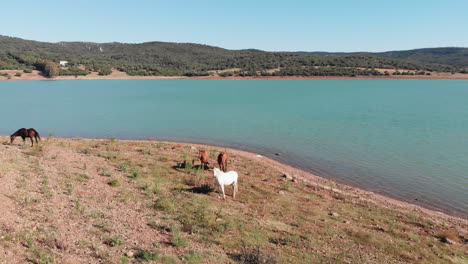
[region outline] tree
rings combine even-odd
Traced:
[[[53,62],[48,60],[49,61],[46,61],[44,68],[44,72],[43,72],[46,76],[51,78],[56,76],[59,75],[59,69],[57,65]]]
[[[43,75],[50,78],[59,75],[59,69],[56,63],[50,60],[44,59],[38,59],[35,64],[35,65],[38,70],[42,71]]]

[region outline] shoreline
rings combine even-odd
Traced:
[[[291,168],[305,174],[310,175],[314,178],[320,179],[325,184],[338,186],[342,186],[345,188],[355,189],[366,194],[377,195],[384,199],[390,199],[399,203],[403,203],[407,205],[415,206],[421,209],[428,210],[435,213],[455,217],[461,219],[468,220],[468,215],[458,212],[453,212],[449,210],[444,210],[434,205],[426,204],[418,200],[413,200],[409,198],[398,197],[389,192],[387,193],[381,193],[377,191],[373,191],[372,188],[364,185],[355,184],[345,180],[336,177],[331,173],[320,173],[318,169],[302,167],[293,160],[287,158],[281,155],[274,155],[280,150],[276,150],[268,148],[257,148],[247,145],[234,144],[198,139],[181,138],[161,137],[156,137],[154,138],[123,138],[118,140],[139,141],[152,141],[173,143],[199,145],[209,147],[218,147],[250,154],[254,156],[259,155],[266,159],[270,160],[288,168]],[[91,139],[103,139],[101,138],[88,138]]]
[[[468,74],[457,73],[453,74],[449,73],[435,73],[432,75],[400,75],[378,76],[358,76],[354,77],[346,76],[248,76],[244,77],[236,76],[225,77],[217,76],[197,76],[193,77],[181,76],[132,76],[128,75],[124,72],[114,71],[111,75],[100,76],[95,71],[85,76],[59,76],[52,78],[48,78],[41,75],[38,71],[34,71],[31,73],[23,73],[19,70],[2,70],[1,72],[9,74],[11,79],[0,75],[0,81],[36,81],[41,80],[45,81],[68,80],[144,80],[148,79],[153,80],[178,79],[197,80],[333,80],[372,79],[382,79],[405,80],[468,80]],[[22,74],[18,77],[14,74],[18,72]]]
[[[171,144],[183,144],[206,148],[221,147],[232,153],[251,159],[259,160],[263,163],[292,175],[301,182],[320,188],[322,188],[334,193],[346,194],[350,194],[353,196],[359,196],[360,198],[385,208],[392,209],[408,213],[416,211],[430,217],[441,217],[445,219],[461,220],[468,223],[468,217],[464,217],[461,215],[454,215],[428,208],[406,201],[394,198],[358,187],[352,186],[347,184],[339,183],[335,180],[326,178],[315,174],[294,166],[257,153],[232,147],[225,147],[221,145],[211,145],[180,141],[157,140],[149,139],[144,140],[132,139],[118,139],[126,142],[153,141]],[[97,139],[101,141],[106,139]]]
[[[233,146],[226,147],[226,145],[214,143],[213,144],[195,143],[191,141],[178,140],[174,139],[166,139],[158,140],[157,138],[143,139],[118,139],[118,140],[124,142],[157,142],[174,145],[184,145],[207,149],[214,148],[224,148],[228,153],[238,155],[250,160],[254,160],[264,165],[269,166],[290,175],[307,186],[318,188],[329,191],[330,193],[350,195],[350,196],[373,204],[380,207],[397,211],[408,214],[415,213],[423,215],[424,217],[437,218],[449,221],[453,221],[462,222],[468,225],[468,217],[461,214],[451,214],[422,206],[411,202],[391,197],[358,187],[340,183],[333,179],[329,179],[324,176],[318,175],[282,161],[279,161],[259,153],[248,150],[244,150]],[[88,141],[105,141],[110,140],[105,138],[60,137],[56,137],[60,139],[73,140],[78,139]],[[7,135],[1,135],[0,138],[5,138]],[[48,139],[48,137],[43,138]]]

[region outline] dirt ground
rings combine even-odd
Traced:
[[[255,154],[226,148],[149,140],[86,139],[45,137],[36,146],[22,145],[21,139],[10,145],[8,137],[0,137],[0,263],[263,263],[467,263],[467,221],[329,181]],[[210,153],[210,166],[214,166],[217,154],[224,150],[230,155],[228,169],[239,172],[239,196],[233,201],[231,187],[226,187],[228,198],[222,201],[214,190],[212,171],[200,169],[197,153],[202,148]]]

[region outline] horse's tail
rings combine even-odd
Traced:
[[[38,132],[35,130],[36,137],[41,141],[41,138]]]

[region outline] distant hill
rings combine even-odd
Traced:
[[[41,42],[5,36],[0,36],[0,69],[37,69],[44,72],[46,76],[59,75],[85,75],[92,71],[98,72],[102,75],[110,74],[112,68],[126,72],[130,75],[183,75],[190,76],[209,75],[213,71],[225,71],[221,74],[228,76],[236,75],[241,76],[270,75],[285,76],[339,76],[380,75],[384,73],[373,69],[397,69],[406,74],[426,74],[433,71],[444,72],[452,72],[465,71],[463,60],[457,57],[451,48],[429,49],[425,52],[407,51],[403,52],[371,53],[340,53],[268,52],[254,49],[242,50],[230,50],[212,46],[188,43],[150,42],[135,44],[113,42],[109,43],[75,42],[61,42],[55,43]],[[58,66],[58,62],[63,60],[68,61],[67,67],[50,71]],[[466,48],[462,51],[466,56]]]
[[[402,59],[411,61],[415,62],[428,63],[441,64],[464,67],[468,67],[468,48],[450,47],[444,47],[440,48],[428,48],[408,50],[398,51],[391,51],[375,53],[367,52],[335,52],[337,53],[329,52],[292,52],[298,54],[321,55],[320,56],[332,55],[336,56],[355,55],[365,55],[376,56],[384,58],[398,59]]]

